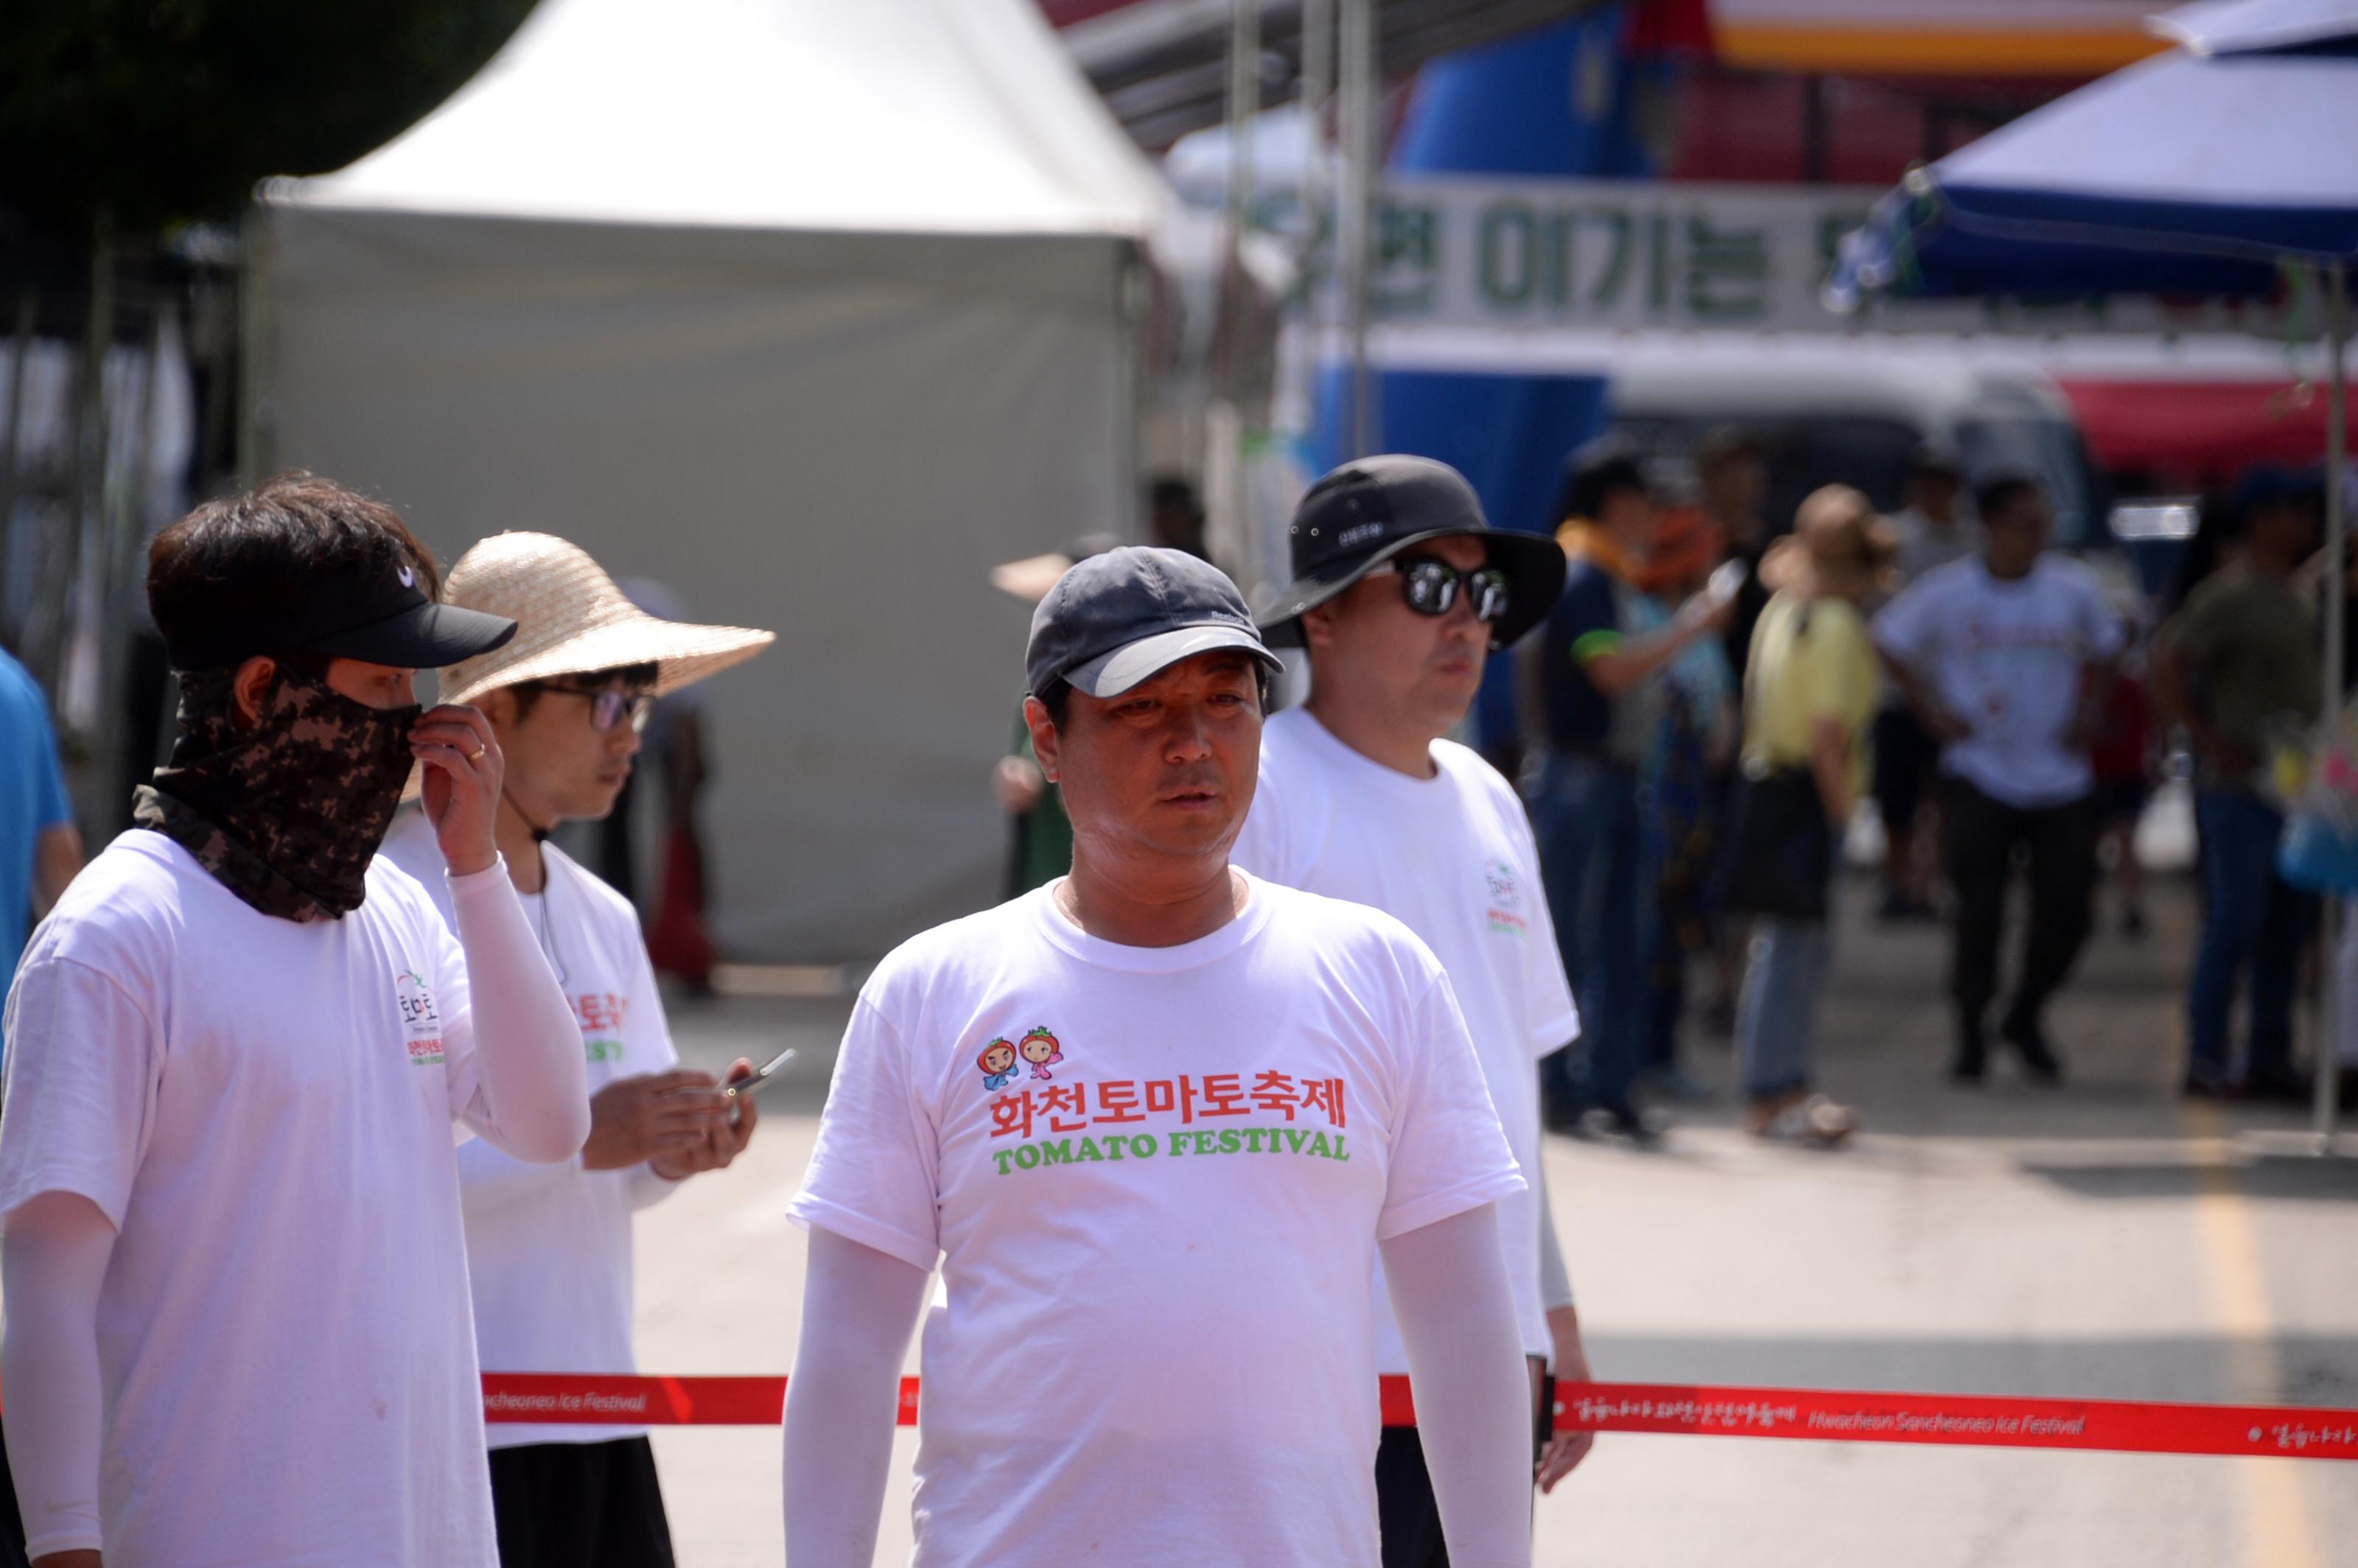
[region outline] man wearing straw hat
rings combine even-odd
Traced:
[[[603,818],[629,777],[650,701],[750,657],[774,640],[770,632],[674,623],[641,612],[578,546],[544,534],[509,533],[478,543],[451,569],[445,601],[516,622],[513,642],[442,671],[446,698],[481,707],[509,761],[495,830],[532,930],[576,1017],[587,1062],[590,1133],[579,1159],[565,1167],[531,1168],[488,1148],[461,1151],[460,1183],[481,1364],[492,1371],[632,1373],[633,1216],[697,1173],[727,1167],[753,1132],[752,1101],[730,1102],[709,1075],[679,1067],[633,906],[545,838],[561,820]],[[644,1428],[500,1422],[488,1428],[494,1509],[503,1568],[642,1568],[672,1562],[667,1520]],[[397,822],[384,853],[431,887],[440,885],[440,849],[420,816]]]
[[[8,1439],[30,1557],[43,1568],[297,1563],[490,1565],[495,1552],[453,1151],[454,1120],[522,1161],[565,1162],[590,1127],[578,1038],[500,861],[492,829],[503,758],[481,713],[412,701],[412,671],[496,649],[514,622],[435,602],[436,563],[391,511],[323,479],[297,474],[203,506],[159,534],[149,554],[147,598],[180,680],[178,737],[124,832],[78,878],[38,933],[9,997],[6,1101],[0,1131]],[[410,877],[376,855],[406,777],[417,764],[450,927]]]

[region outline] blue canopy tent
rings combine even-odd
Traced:
[[[2339,581],[2346,546],[2346,350],[2350,276],[2358,250],[2358,0],[2206,0],[2155,18],[2147,25],[2181,46],[2068,94],[1929,167],[1918,168],[1877,204],[1866,226],[1846,240],[1827,296],[1836,308],[1853,308],[1869,294],[2059,296],[2135,293],[2245,297],[2270,294],[2304,272],[2322,287],[2328,366],[2328,582]],[[2331,712],[2342,699],[2342,597],[2328,592],[2324,684]],[[2333,1129],[2333,1053],[2329,1043],[2319,1049],[2316,1118],[2321,1139]]]
[[[1639,124],[1638,79],[1660,68],[1632,60],[1622,46],[1627,6],[1601,4],[1540,28],[1433,60],[1421,70],[1388,162],[1393,174],[1641,178],[1650,170]],[[1322,365],[1314,387],[1315,422],[1305,446],[1314,467],[1322,470],[1349,459],[1363,430],[1377,449],[1425,455],[1457,467],[1477,492],[1490,523],[1500,527],[1550,531],[1562,520],[1547,516],[1564,457],[1606,427],[1607,387],[1602,373],[1543,374],[1505,368],[1439,370],[1390,362],[1370,377],[1370,408],[1359,411],[1348,364]],[[1474,712],[1478,739],[1489,748],[1519,732],[1512,659],[1492,660]]]

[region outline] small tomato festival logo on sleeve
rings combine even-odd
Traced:
[[[1513,868],[1502,860],[1492,860],[1486,864],[1484,871],[1487,901],[1487,914],[1488,925],[1493,931],[1518,935],[1525,934],[1529,926],[1528,917],[1524,912],[1522,886]]]

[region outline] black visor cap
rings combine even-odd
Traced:
[[[236,665],[250,657],[308,652],[402,668],[437,668],[495,649],[514,636],[517,623],[507,618],[433,601],[417,585],[416,565],[404,557],[362,560],[304,583],[301,592],[211,627],[201,636],[168,643],[168,654],[176,669],[195,670]]]

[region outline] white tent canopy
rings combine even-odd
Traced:
[[[290,199],[309,205],[617,222],[933,232],[1142,234],[1157,204],[1154,177],[1024,0],[545,0],[504,50],[450,101],[396,140],[338,174],[295,183]]]
[[[1133,269],[1163,200],[1160,183],[1066,59],[1029,0],[546,0],[497,59],[438,112],[373,155],[330,177],[274,184],[260,208],[254,466],[310,468],[386,497],[447,560],[487,533],[535,527],[577,539],[616,575],[660,581],[698,618],[776,628],[778,647],[702,690],[715,779],[705,815],[718,937],[751,958],[871,957],[921,925],[990,900],[1006,842],[986,777],[1011,734],[1027,614],[987,584],[990,566],[1134,521]]]

